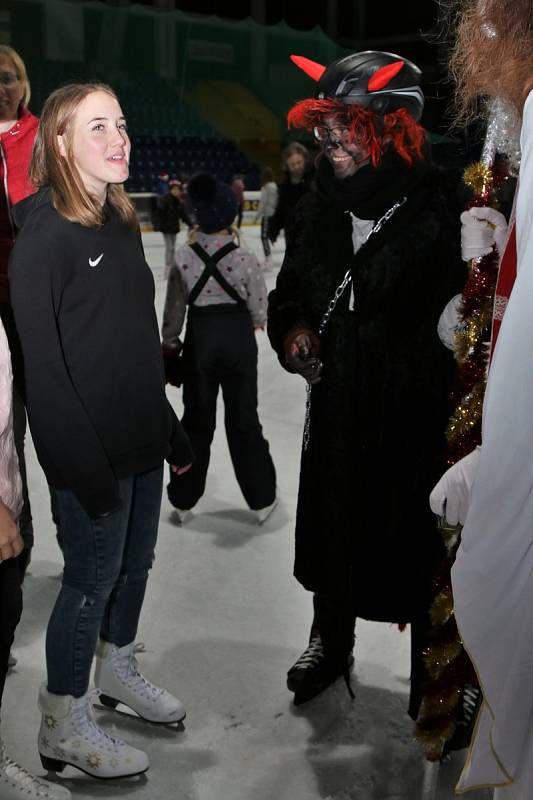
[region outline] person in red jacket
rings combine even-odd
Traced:
[[[10,651],[22,609],[22,577],[28,562],[33,538],[32,522],[26,487],[23,448],[26,418],[21,385],[22,362],[9,299],[7,272],[9,256],[14,245],[15,229],[10,208],[35,190],[28,178],[29,163],[39,121],[27,108],[30,95],[30,87],[24,63],[16,51],[6,45],[0,45],[0,315],[8,336],[9,348],[0,322],[0,363],[1,383],[0,398],[4,417],[1,422],[2,454],[0,505],[0,705],[10,662]],[[4,800],[22,800],[28,798],[55,800],[69,800],[71,795],[68,789],[34,776],[8,755],[0,735],[0,797]],[[17,381],[12,392],[13,421],[10,414],[11,398],[11,368],[9,362],[9,349],[12,357],[14,377]],[[13,437],[24,482],[20,482],[13,449]]]
[[[26,428],[22,358],[10,304],[7,271],[8,262],[15,238],[15,229],[10,208],[35,190],[28,177],[29,163],[38,126],[38,120],[29,110],[30,86],[24,62],[16,51],[6,45],[0,45],[0,316],[7,334],[11,354],[14,379],[13,396],[14,436],[23,484],[24,503],[19,522],[24,548],[19,560],[22,575],[27,567],[33,542],[33,524],[27,486],[24,453],[24,443]]]

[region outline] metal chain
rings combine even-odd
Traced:
[[[340,285],[336,289],[332,299],[329,303],[321,321],[318,331],[319,335],[322,335],[326,327],[330,317],[344,291],[352,279],[351,267],[347,271]]]
[[[318,331],[320,337],[322,335],[337,304],[344,292],[346,288],[352,281],[352,270],[351,266],[346,272],[342,281],[336,289],[333,296],[328,305],[320,323]],[[370,238],[381,230],[386,223],[407,200],[407,196],[404,196],[401,200],[396,202],[377,222],[365,238],[361,246],[367,243]],[[310,439],[310,423],[311,401],[312,385],[308,382],[306,388],[306,400],[305,417],[303,437],[303,448],[305,452],[308,447]]]

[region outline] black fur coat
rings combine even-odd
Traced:
[[[453,354],[442,345],[437,334],[438,319],[448,300],[462,289],[467,273],[460,257],[459,209],[449,179],[435,168],[426,165],[411,174],[405,205],[353,256],[351,215],[318,192],[307,195],[298,206],[295,235],[269,299],[268,335],[285,369],[284,339],[291,330],[304,327],[317,333],[324,311],[349,265],[352,269],[355,301],[354,311],[348,310],[349,290],[344,293],[322,337],[320,355],[324,365],[321,382],[312,389],[311,442],[302,456],[297,513],[295,575],[305,588],[315,592],[352,594],[356,615],[377,621],[408,622],[426,612],[433,570],[443,555],[442,543],[428,501],[429,492],[444,470],[445,430],[450,412],[448,396],[455,369]],[[395,188],[387,181],[387,203]]]

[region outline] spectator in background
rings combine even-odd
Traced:
[[[245,188],[244,177],[242,174],[238,174],[233,177],[231,189],[234,193],[237,205],[237,228],[241,229],[244,206],[244,196]]]
[[[215,431],[217,396],[220,387],[224,398],[226,435],[237,480],[246,501],[262,524],[270,514],[276,503],[276,476],[268,444],[263,435],[257,411],[257,346],[253,330],[262,330],[266,321],[267,289],[257,258],[234,242],[235,230],[232,225],[237,209],[234,196],[229,187],[208,175],[198,175],[189,182],[189,201],[199,229],[196,239],[178,249],[175,264],[169,277],[162,328],[163,344],[166,360],[181,349],[180,337],[188,305],[188,316],[183,359],[183,425],[190,439],[197,459],[189,471],[177,481],[171,472],[168,495],[180,523],[204,493],[212,440]]]
[[[264,268],[271,268],[271,250],[270,241],[268,237],[268,230],[271,218],[276,209],[278,198],[278,189],[274,179],[274,175],[273,170],[269,167],[264,167],[262,175],[262,182],[261,195],[257,215],[260,219],[261,229],[261,240],[265,257]]]
[[[286,147],[283,153],[283,165],[284,177],[279,186],[279,193],[277,205],[274,213],[270,220],[268,231],[268,237],[272,243],[276,241],[280,231],[284,229],[286,246],[290,247],[295,221],[295,208],[300,199],[312,189],[313,185],[314,170],[312,166],[309,152],[303,145],[297,142],[293,142]]]
[[[156,208],[154,214],[153,224],[154,230],[159,231],[163,234],[165,249],[165,278],[167,278],[174,261],[176,237],[180,229],[180,218],[188,227],[193,226],[183,206],[181,199],[182,190],[179,181],[170,179],[167,194],[162,197],[158,197],[156,201]]]
[[[169,186],[169,179],[170,181],[169,175],[166,171],[162,171],[158,174],[157,183],[157,194],[160,196],[164,196],[167,194]]]
[[[0,149],[2,156],[0,160],[0,314],[10,347],[14,379],[13,398],[14,433],[23,487],[23,505],[19,520],[20,531],[24,542],[24,550],[18,560],[23,575],[29,561],[34,538],[32,517],[27,487],[24,445],[27,422],[24,401],[24,388],[22,354],[10,304],[7,271],[9,256],[14,244],[15,232],[11,211],[12,206],[34,191],[28,176],[28,168],[39,120],[29,111],[30,86],[24,63],[16,51],[5,45],[0,45]]]

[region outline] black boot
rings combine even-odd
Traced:
[[[455,731],[452,737],[445,742],[443,753],[443,757],[449,755],[451,751],[458,750],[467,749],[470,745],[477,717],[483,698],[481,691],[479,687],[466,684],[462,690],[460,703],[458,709]]]
[[[287,688],[295,694],[294,701],[295,705],[300,705],[317,696],[340,677],[344,677],[348,691],[353,700],[354,696],[351,688],[349,671],[354,662],[352,651],[354,644],[354,629],[355,619],[351,613],[346,613],[345,609],[339,610],[336,604],[320,595],[314,595],[315,614],[308,646],[289,671],[287,675]]]

